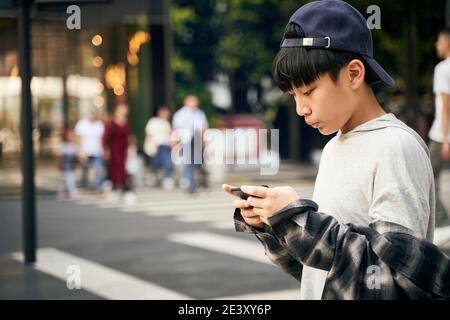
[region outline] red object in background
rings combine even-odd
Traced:
[[[243,115],[224,116],[218,119],[218,125],[219,129],[225,129],[244,128],[248,128],[263,129],[265,126],[264,122],[261,116],[250,114],[241,114]]]
[[[242,157],[245,157],[245,159],[254,159],[259,160],[262,151],[260,146],[259,131],[261,129],[265,129],[265,124],[262,117],[257,115],[249,114],[237,114],[239,115],[226,116],[219,118],[218,123],[218,128],[223,130],[228,129],[256,129],[256,137],[257,141],[255,142],[256,146],[253,150],[250,145],[250,150],[245,150],[245,154],[240,153],[237,149],[241,146],[234,145],[235,149],[232,154],[227,154],[232,150],[226,149],[227,155],[226,154],[227,161],[232,158]]]
[[[105,130],[103,138],[103,142],[105,146],[109,149],[109,166],[108,164],[109,177],[113,183],[115,187],[126,187],[126,160],[128,144],[128,138],[130,133],[130,129],[128,124],[121,126],[117,124],[113,121],[112,121],[105,126]]]

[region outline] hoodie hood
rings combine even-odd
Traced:
[[[401,121],[392,113],[388,113],[364,123],[345,133],[342,133],[340,129],[337,134],[337,137],[341,138],[346,138],[355,135],[363,134],[367,132],[384,129],[390,127],[394,127],[399,128],[406,131],[412,135],[420,144],[427,154],[429,154],[429,150],[427,146],[423,140],[418,133]]]

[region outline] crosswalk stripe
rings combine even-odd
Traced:
[[[202,222],[225,221],[229,220],[231,222],[233,221],[232,214],[229,212],[221,213],[219,214],[215,212],[201,212],[197,213],[190,214],[184,215],[186,214],[176,216],[175,220],[183,222]]]
[[[228,230],[234,230],[234,222],[232,221],[216,221],[210,223],[210,226],[217,229]]]
[[[124,204],[116,205],[117,208],[122,209],[126,211],[138,211],[143,209],[164,208],[176,209],[183,208],[181,209],[187,208],[196,207],[194,206],[201,207],[211,205],[215,205],[222,204],[220,205],[231,207],[233,199],[216,199],[209,199],[190,201],[185,203],[181,203],[172,201],[149,201],[143,202],[138,200],[138,203],[126,205]]]
[[[164,300],[171,299],[176,300],[191,299],[190,297],[174,291],[129,275],[99,264],[53,248],[40,248],[37,253],[37,261],[34,266],[37,270],[51,275],[66,282],[71,275],[71,272],[68,268],[74,266],[81,271],[80,276],[81,288],[106,299],[141,300]],[[14,260],[23,261],[23,253],[12,253]]]
[[[208,250],[222,253],[266,264],[273,265],[271,261],[267,258],[261,245],[252,241],[239,239],[233,237],[216,234],[208,232],[187,232],[185,233],[169,234],[168,239],[173,242],[179,243]]]
[[[159,212],[164,212],[177,211],[180,213],[184,212],[187,210],[208,209],[223,208],[227,206],[226,204],[220,203],[206,203],[208,204],[204,204],[188,205],[190,204],[170,205],[158,206],[150,205],[148,206],[148,210],[156,213]],[[130,207],[132,208],[123,208],[122,211],[127,212],[132,212],[140,211],[144,210],[140,208],[136,208]],[[228,203],[228,207],[230,207],[230,203]]]

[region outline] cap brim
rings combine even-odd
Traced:
[[[372,71],[372,78],[373,82],[378,82],[380,81],[384,83],[389,86],[393,86],[395,85],[395,81],[393,79],[373,58],[363,55],[364,60],[365,60],[371,69]]]

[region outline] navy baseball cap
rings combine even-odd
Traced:
[[[373,57],[373,48],[372,35],[365,19],[360,12],[346,2],[339,0],[323,0],[312,2],[302,6],[291,16],[289,23],[294,23],[301,27],[305,34],[305,38],[292,38],[282,39],[281,48],[299,47],[329,49],[345,51],[360,54],[372,71],[371,73],[373,82],[382,82],[389,86],[393,86],[395,82],[389,74],[377,63]]]

